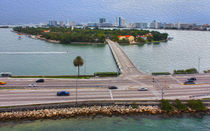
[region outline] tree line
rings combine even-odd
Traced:
[[[166,33],[161,33],[156,31],[140,30],[133,29],[131,30],[121,30],[115,29],[111,30],[95,29],[83,28],[85,29],[76,29],[72,30],[71,28],[61,27],[40,28],[28,27],[14,27],[13,30],[20,33],[24,33],[32,35],[39,35],[44,38],[52,40],[57,40],[61,42],[59,43],[69,44],[72,42],[85,42],[100,43],[104,43],[105,39],[108,38],[114,41],[120,42],[118,38],[119,35],[131,35],[135,37],[137,42],[143,43],[143,42],[147,42],[167,40],[168,34]],[[140,38],[136,38],[136,36],[141,36],[146,34],[150,33],[151,33],[153,37],[148,37],[148,40],[146,41],[144,39]],[[48,30],[49,30],[49,32],[45,32]]]

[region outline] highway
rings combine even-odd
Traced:
[[[122,73],[119,77],[109,77],[101,78],[95,77],[88,79],[45,79],[45,83],[36,83],[37,78],[8,78],[0,77],[0,81],[3,81],[7,83],[6,85],[0,85],[0,106],[26,105],[33,104],[53,103],[66,102],[75,102],[75,92],[77,86],[78,92],[78,101],[99,100],[97,101],[104,100],[160,100],[162,95],[162,88],[164,95],[162,96],[166,99],[192,99],[210,98],[210,74],[202,74],[180,75],[176,75],[154,76],[143,73],[139,71],[120,47],[118,43],[112,41],[107,39],[109,45],[117,64],[119,68]],[[56,92],[63,90],[70,91],[70,96],[64,97],[60,96],[56,96]],[[186,80],[192,77],[196,77],[195,84],[191,85],[182,85]],[[137,91],[140,87],[148,88],[148,91]],[[109,90],[108,87],[111,86],[115,86],[119,88],[115,90]],[[28,85],[35,84],[35,88]],[[154,83],[153,78],[155,81]]]
[[[68,102],[75,102],[76,97],[75,93],[75,89],[61,89],[63,88],[57,89],[40,89],[33,88],[35,89],[14,89],[0,90],[0,106],[26,105],[35,104],[51,103]],[[99,100],[157,100],[161,99],[161,90],[157,88],[156,92],[152,92],[151,88],[147,91],[139,91],[136,89],[121,90],[121,89],[114,90],[110,90],[106,88],[95,88],[87,89],[82,88],[78,89],[78,101]],[[191,98],[189,97],[202,95],[203,96],[209,95],[210,98],[210,86],[206,87],[195,87],[173,88],[165,89],[164,92],[164,98],[167,99],[189,99]],[[57,91],[61,91],[62,90],[70,91],[70,96],[56,96]]]
[[[37,87],[28,87],[29,84],[34,83],[37,79],[32,78],[28,79],[0,78],[0,81],[4,81],[8,83],[5,85],[1,85],[0,88],[2,88],[0,91],[0,106],[24,105],[33,104],[51,103],[68,102],[75,102],[76,79],[45,79],[45,83],[37,83]],[[132,78],[134,79],[117,77],[115,78],[103,78],[93,79],[95,78],[88,79],[84,79],[78,80],[78,101],[99,100],[161,100],[161,88],[155,83],[153,83],[151,78],[138,77]],[[210,84],[183,85],[177,81],[181,82],[192,76],[187,75],[181,76],[159,76],[153,77],[158,80],[160,84],[164,89],[164,99],[188,99],[193,98],[197,99],[201,98],[210,97]],[[208,83],[210,79],[209,75],[197,75],[196,77],[198,83]],[[70,96],[56,96],[56,92],[63,90],[70,91]],[[140,91],[136,90],[140,87],[144,87],[148,88],[148,91]],[[108,87],[112,85],[116,86],[119,88],[115,90],[109,90]],[[176,81],[171,77],[175,77]]]

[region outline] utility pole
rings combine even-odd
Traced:
[[[84,66],[85,66],[84,73],[85,71],[85,76],[86,74],[86,64],[87,64],[86,61],[86,54],[85,57],[84,63],[86,63]]]
[[[198,60],[198,73],[200,73],[200,61],[201,57],[199,57]]]
[[[78,93],[77,88],[78,77],[76,80],[76,106],[77,104],[77,91]]]
[[[164,91],[163,87],[159,84],[159,81],[153,78],[153,82],[156,83],[157,83],[157,84],[161,90],[161,99],[165,98],[164,97]]]

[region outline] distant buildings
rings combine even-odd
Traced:
[[[133,23],[133,28],[147,29],[148,28],[148,24],[146,23],[138,22],[140,23]]]
[[[156,21],[157,20],[155,20],[151,22],[149,26],[149,28],[154,29],[158,29],[162,28],[162,24],[161,23]]]
[[[173,29],[174,28],[174,24],[171,23],[167,24],[165,22],[164,27],[164,29]]]
[[[35,26],[38,27],[45,27],[43,28],[52,27],[69,27],[73,29],[74,28],[83,28],[87,27],[94,28],[110,28],[114,29],[115,27],[124,28],[128,28],[147,29],[170,29],[189,30],[210,30],[210,25],[206,24],[202,25],[198,25],[193,23],[179,23],[181,22],[175,23],[162,23],[155,20],[154,20],[151,22],[145,23],[147,22],[140,22],[130,23],[127,25],[126,21],[127,20],[122,17],[116,17],[116,23],[112,24],[114,23],[107,22],[106,18],[99,18],[98,24],[97,22],[93,22],[85,24],[77,24],[73,22],[68,21],[67,20],[65,24],[63,21],[60,21],[59,23],[55,20],[50,20],[48,24],[41,23],[41,24]]]
[[[67,27],[71,27],[77,25],[75,23],[70,21],[66,21],[65,27],[66,26]]]
[[[116,26],[119,27],[126,27],[126,20],[124,18],[120,17],[116,17]]]
[[[64,22],[62,21],[60,21],[60,27],[64,27]]]
[[[101,24],[106,22],[106,19],[104,18],[100,18],[99,21],[100,25]]]
[[[58,21],[52,20],[49,21],[49,26],[57,26],[58,25],[57,22]]]
[[[90,27],[98,27],[99,23],[88,23],[87,26]]]

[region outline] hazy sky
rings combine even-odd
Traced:
[[[78,23],[98,22],[98,18],[103,17],[107,18],[107,21],[114,22],[116,16],[121,16],[125,18],[129,22],[148,22],[154,20],[171,23],[170,22],[196,23],[210,23],[210,0],[0,0],[0,24],[21,24],[34,23],[47,22],[54,19],[59,21],[61,20],[65,21],[67,20],[74,21]]]

